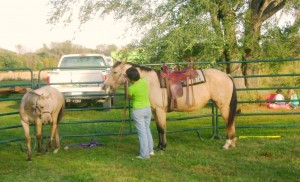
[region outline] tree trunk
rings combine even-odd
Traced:
[[[259,58],[260,56],[260,49],[259,44],[261,31],[260,31],[262,23],[260,21],[256,20],[256,17],[252,17],[251,21],[247,24],[246,23],[245,40],[244,44],[245,50],[244,48],[245,53],[243,57],[243,60],[252,60],[255,58]],[[253,75],[258,75],[259,73],[259,69],[256,64],[250,63],[244,63],[242,66],[242,71],[244,76]],[[254,88],[259,86],[259,78],[247,78],[246,76],[245,81],[245,86],[248,88]]]
[[[231,75],[234,76],[242,76],[243,74],[241,67],[243,65],[239,63],[237,63],[230,64],[232,61],[236,61],[240,60],[241,56],[239,53],[236,37],[236,31],[235,27],[236,21],[236,16],[232,9],[231,5],[229,4],[225,1],[221,1],[219,6],[220,8],[218,13],[219,19],[220,20],[222,25],[223,25],[223,29],[224,49],[224,61],[229,64],[227,64],[226,65],[226,72]],[[235,78],[234,81],[237,88],[245,88],[244,78]]]
[[[245,24],[244,47],[244,53],[243,60],[248,60],[259,59],[261,50],[259,45],[261,34],[261,27],[264,21],[265,21],[276,13],[284,7],[286,0],[271,0],[267,1],[263,0],[251,0],[245,19]],[[255,64],[248,63],[244,63],[242,67],[242,71],[244,76],[251,75],[259,75],[259,65]],[[254,88],[259,86],[259,78],[245,78],[245,83],[246,87]]]

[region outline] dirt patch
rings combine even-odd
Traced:
[[[0,88],[0,95],[8,95],[12,93],[18,93],[25,94],[27,92],[26,88],[25,88],[18,86],[14,86],[10,87],[6,87]]]
[[[8,71],[6,72],[0,72],[0,81],[5,80],[31,80],[31,72],[27,71]],[[42,80],[46,80],[47,76],[47,72],[41,72],[40,79]],[[34,71],[33,74],[33,79],[36,80],[38,79],[38,75],[39,73],[38,71]]]

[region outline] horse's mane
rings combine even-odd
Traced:
[[[153,71],[153,69],[148,67],[143,66],[129,62],[124,63],[127,64],[128,64],[132,66],[133,67],[135,67],[141,69],[143,71],[147,71],[148,72]],[[118,61],[111,67],[114,68],[115,68],[122,64],[124,62]]]

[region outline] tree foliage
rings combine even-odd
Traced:
[[[100,53],[104,54],[108,56],[113,51],[117,49],[117,46],[113,45],[99,45],[94,49],[86,48],[82,46],[73,44],[71,41],[67,41],[63,42],[51,42],[50,46],[44,45],[43,47],[32,53],[28,53],[21,51],[23,46],[18,44],[17,49],[17,53],[1,49],[0,50],[0,68],[30,68],[33,70],[38,70],[42,68],[49,67],[56,67],[61,56],[65,54],[70,54],[93,53]],[[100,49],[101,47],[106,49]]]
[[[0,67],[3,68],[17,68],[21,65],[23,65],[22,63],[14,54],[10,53],[0,53]]]
[[[260,49],[261,33],[262,27],[265,22],[277,12],[285,7],[288,9],[295,9],[299,3],[295,0],[287,3],[286,0],[233,0],[229,1],[207,0],[166,0],[162,1],[152,0],[109,0],[103,1],[87,0],[83,1],[75,0],[67,0],[63,1],[55,0],[51,0],[49,4],[52,8],[51,17],[48,19],[50,23],[54,24],[62,22],[67,23],[78,19],[82,25],[93,18],[103,17],[109,14],[113,13],[116,19],[126,18],[134,26],[140,31],[144,33],[144,37],[137,47],[144,49],[148,56],[147,59],[154,61],[179,61],[191,56],[195,57],[199,60],[213,60],[211,61],[223,60],[227,61],[234,60],[258,58],[262,56]],[[75,17],[75,7],[78,7],[78,13]]]
[[[112,44],[108,45],[104,44],[99,44],[101,45],[97,45],[96,48],[99,53],[109,56],[111,56],[111,52],[118,50],[118,47],[116,45]]]
[[[281,10],[298,12],[300,1],[296,0],[231,0],[227,1],[213,0],[164,0],[160,1],[156,0],[108,0],[104,1],[98,0],[87,0],[83,1],[69,0],[60,1],[58,0],[51,0],[50,5],[52,9],[51,16],[48,22],[54,24],[62,22],[67,23],[77,18],[82,25],[94,17],[103,17],[109,14],[114,14],[116,19],[126,18],[131,24],[144,34],[143,38],[135,48],[143,49],[144,57],[147,60],[139,60],[142,62],[175,62],[185,60],[192,57],[199,61],[203,60],[212,62],[221,61],[226,63],[231,61],[261,59],[270,55],[274,55],[273,52],[278,49],[268,49],[267,46],[271,45],[275,46],[274,42],[282,42],[283,48],[279,52],[285,52],[280,56],[294,56],[294,52],[287,48],[285,40],[289,37],[287,29],[282,30],[278,24],[270,29],[267,25],[271,24],[268,20]],[[235,75],[241,75],[256,74],[259,69],[255,66],[244,63],[242,64],[227,64],[226,68],[226,72]],[[248,86],[252,84],[245,79],[244,82],[240,79],[239,87]],[[77,17],[74,14],[74,7],[79,7]],[[299,37],[299,34],[293,34],[294,36]],[[263,31],[266,32],[263,38]]]

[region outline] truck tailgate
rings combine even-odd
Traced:
[[[71,95],[81,95],[84,93],[104,93],[106,92],[102,89],[103,81],[103,75],[102,70],[59,70],[57,71],[53,71],[51,74],[50,81],[51,79],[51,85],[56,88],[61,92],[63,93],[67,93]]]
[[[58,71],[53,71],[50,78],[51,80],[51,84],[70,83],[80,84],[82,86],[87,85],[85,86],[98,85],[102,85],[103,83],[103,75],[102,70],[60,70]]]

